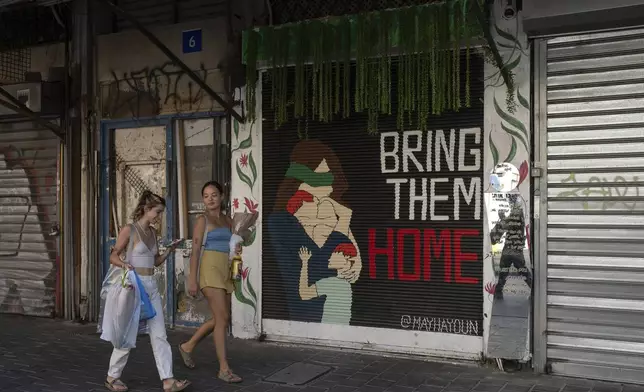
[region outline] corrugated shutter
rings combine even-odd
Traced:
[[[429,119],[431,132],[421,133],[420,151],[415,153],[423,171],[419,172],[414,162],[399,160],[399,173],[382,173],[381,149],[393,151],[395,135],[399,137],[398,147],[402,148],[404,136],[396,131],[396,115],[381,115],[378,135],[367,134],[367,113],[352,113],[348,119],[336,119],[329,123],[310,122],[306,125],[292,121],[274,131],[274,113],[271,109],[271,83],[265,80],[263,87],[262,163],[263,189],[262,317],[266,319],[347,324],[357,326],[477,335],[482,335],[483,221],[481,187],[469,188],[476,182],[481,185],[483,174],[481,160],[476,168],[459,172],[458,156],[461,137],[465,139],[460,148],[466,165],[475,165],[471,151],[478,149],[483,158],[483,60],[474,55],[471,67],[471,108]],[[346,260],[335,252],[337,245],[349,242],[344,236],[331,235],[321,250],[320,245],[333,226],[339,231],[345,216],[350,219],[350,230],[358,246],[363,267],[358,279],[352,286],[336,276]],[[323,159],[333,175],[331,188],[307,188],[314,198],[297,192],[302,182],[288,177],[286,173],[292,162],[303,164],[314,170]],[[410,219],[410,185],[413,180],[419,196],[425,180],[427,195],[431,194],[430,183],[436,179],[435,194],[448,196],[449,201],[436,201],[434,210],[428,200],[426,212],[419,201],[415,203],[414,220]],[[440,170],[436,172],[434,145],[440,134],[442,129],[448,147],[453,136],[455,160],[453,172],[441,151]],[[299,248],[304,245],[311,248],[307,283],[316,287],[302,293],[299,286],[301,267]],[[297,210],[305,226],[318,225],[314,232],[323,239],[315,246],[290,212]],[[467,189],[474,189],[469,205],[456,186],[461,181]],[[432,170],[426,173],[427,141],[431,134]],[[454,192],[459,193],[460,220],[455,220]],[[397,97],[397,73],[394,65],[392,81],[392,97]],[[397,198],[394,184],[387,179],[404,180]],[[409,146],[416,146],[419,137],[408,134]],[[481,131],[479,138],[472,133],[464,137],[470,127]],[[394,158],[385,158],[387,171],[394,166]],[[430,219],[431,214],[448,216],[447,220]],[[332,200],[317,199],[330,191]],[[381,146],[381,135],[386,132],[390,133]],[[399,202],[398,220],[394,209],[398,198]],[[307,136],[309,140],[299,140],[298,134]],[[416,113],[410,117],[415,123]]]
[[[644,383],[644,227],[644,207],[640,190],[644,182],[644,39],[644,30],[551,39],[547,44],[547,153],[548,157],[547,298],[547,354],[552,373],[608,380]]]
[[[29,121],[20,122],[0,123],[0,313],[15,313],[36,316],[54,316],[57,281],[58,242],[56,237],[50,234],[58,220],[57,213],[58,206],[57,195],[59,140],[50,130],[44,129]]]
[[[163,25],[193,21],[210,19],[226,15],[227,10],[225,0],[219,0],[211,1],[205,0],[119,0],[117,5],[135,17],[140,22],[145,25]],[[123,18],[117,18],[117,31],[121,31],[134,28],[132,24]]]

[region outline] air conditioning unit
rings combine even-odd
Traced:
[[[32,111],[44,115],[62,115],[64,106],[64,87],[62,82],[30,82],[26,83],[0,85],[0,86],[14,97],[27,106]],[[15,115],[20,114],[0,104],[0,116]],[[0,96],[0,100],[5,101],[4,97]]]

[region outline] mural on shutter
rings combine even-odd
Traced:
[[[422,132],[414,128],[415,113],[406,131],[396,131],[396,116],[381,116],[378,136],[367,135],[367,114],[354,113],[347,119],[337,119],[329,123],[310,122],[307,126],[293,121],[274,131],[270,81],[263,86],[263,225],[262,279],[263,318],[308,322],[402,329],[482,336],[483,218],[482,206],[483,150],[483,61],[477,55],[471,65],[472,107],[438,117],[429,117],[430,130]],[[396,96],[395,76],[391,93]]]

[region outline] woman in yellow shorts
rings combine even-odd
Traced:
[[[235,290],[231,277],[229,254],[229,244],[232,234],[231,230],[232,220],[221,212],[221,208],[223,197],[223,188],[219,183],[212,181],[205,184],[202,189],[202,194],[206,210],[204,215],[198,218],[194,228],[188,285],[188,293],[194,297],[200,289],[207,299],[213,318],[202,325],[195,333],[189,341],[180,345],[179,349],[185,365],[189,368],[195,368],[191,353],[199,342],[214,330],[214,339],[216,351],[220,366],[218,377],[222,380],[229,383],[237,383],[243,380],[230,369],[226,354],[226,331],[229,324],[231,293]],[[203,254],[200,250],[204,243],[204,249]],[[240,246],[237,251],[242,251]],[[204,232],[206,237],[204,242]]]

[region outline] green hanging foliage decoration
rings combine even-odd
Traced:
[[[367,113],[369,133],[377,133],[379,114],[390,115],[396,110],[398,128],[402,129],[412,122],[411,114],[416,113],[416,122],[421,130],[427,130],[429,115],[439,115],[448,110],[455,111],[470,105],[470,44],[489,34],[481,0],[448,0],[438,3],[360,14],[348,17],[332,17],[286,25],[262,27],[244,32],[244,53],[247,75],[246,103],[250,109],[256,106],[257,65],[262,61],[267,67],[272,86],[270,104],[275,114],[274,124],[277,129],[289,120],[289,112],[297,121],[312,119],[328,123],[336,116],[348,117],[351,112]],[[392,103],[392,67],[397,63],[397,100]],[[513,94],[512,75],[502,71],[509,93]],[[288,78],[294,78],[294,91],[288,92]],[[465,63],[465,81],[461,80],[461,66]],[[248,110],[249,120],[254,120],[255,110]],[[355,78],[351,77],[352,61],[355,61]]]

